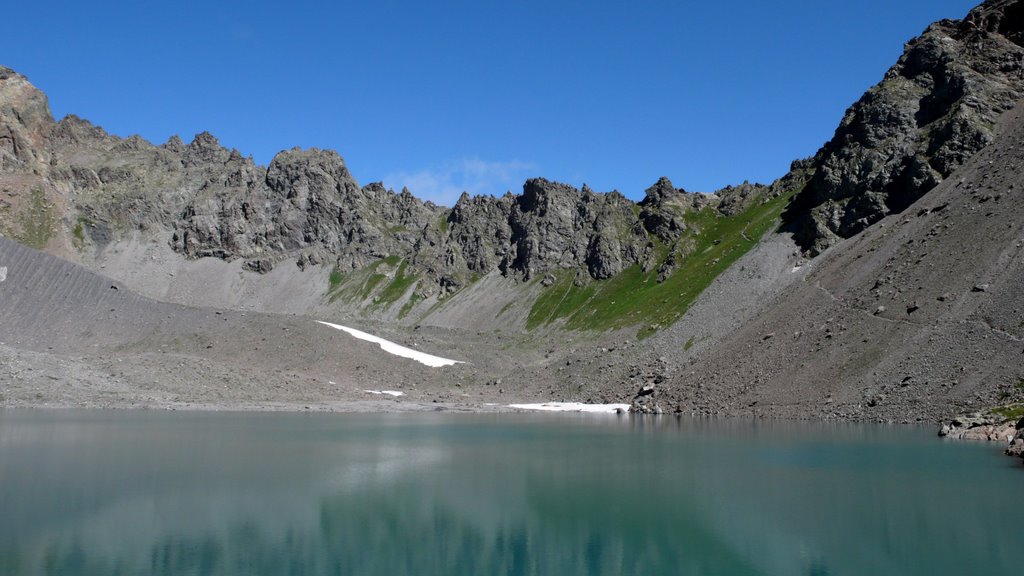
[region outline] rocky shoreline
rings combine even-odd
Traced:
[[[967,415],[960,416],[941,426],[938,436],[955,440],[1001,442],[1006,444],[1005,455],[1016,457],[1024,459],[1024,416],[1018,420],[1010,419],[994,413],[975,413]]]

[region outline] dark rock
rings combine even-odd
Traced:
[[[964,21],[943,20],[928,27],[922,35],[907,44],[905,52],[894,67],[848,111],[833,138],[813,159],[814,176],[786,215],[803,247],[814,254],[835,243],[838,239],[852,236],[890,213],[902,211],[936,185],[993,139],[992,119],[1013,106],[1024,92],[1024,50],[1021,39],[1024,34],[1024,21],[1017,1],[988,1],[971,11]]]
[[[1005,451],[1005,455],[1024,458],[1024,437],[1017,436],[1010,444]]]
[[[654,386],[644,385],[638,392],[631,402],[630,413],[637,414],[662,414],[663,410],[656,397]]]
[[[255,259],[253,260],[249,260],[243,263],[242,267],[246,270],[262,274],[267,273],[273,270],[274,264],[272,260],[266,259]]]

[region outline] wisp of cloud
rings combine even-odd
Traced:
[[[467,158],[447,163],[439,167],[428,168],[412,172],[402,171],[386,175],[382,180],[387,187],[399,190],[405,186],[417,197],[447,206],[453,205],[464,190],[472,195],[500,195],[508,191],[518,190],[531,171],[536,171],[536,165],[516,160],[508,161],[489,161],[476,158]]]

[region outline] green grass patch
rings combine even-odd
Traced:
[[[336,265],[335,265],[330,272],[328,280],[328,294],[332,293],[339,289],[346,279],[346,276],[340,271]]]
[[[406,275],[407,263],[403,261],[400,265],[398,270],[395,276],[391,282],[381,290],[377,304],[382,307],[386,307],[401,299],[416,282],[419,276],[412,274]]]
[[[341,272],[335,267],[331,272],[328,279],[328,293],[330,302],[334,302],[340,299],[347,301],[362,301],[369,297],[379,285],[389,277],[385,274],[379,273],[378,269],[383,265],[394,266],[399,264],[402,260],[399,256],[388,256],[372,263],[360,269],[347,274]]]
[[[75,248],[82,251],[86,245],[86,226],[92,226],[93,222],[89,219],[81,215],[76,221],[75,225],[72,230],[72,242]]]
[[[693,347],[695,343],[695,337],[691,337],[684,343],[683,347],[684,351],[688,351]]]
[[[364,300],[369,297],[369,296],[377,286],[381,284],[387,277],[382,274],[374,273],[369,276],[367,280],[363,283],[358,292],[359,299]]]
[[[8,230],[10,236],[21,243],[39,249],[44,249],[53,235],[56,227],[56,219],[43,191],[35,188],[30,194],[29,203],[18,213],[14,217],[14,222],[19,230]],[[11,211],[7,211],[8,216]]]
[[[414,292],[410,297],[403,305],[399,311],[398,315],[398,319],[402,319],[406,317],[415,307],[423,298],[420,294]]]
[[[443,235],[447,235],[449,231],[449,224],[448,219],[451,211],[446,211],[441,214],[438,222],[438,226],[440,230]]]
[[[1005,406],[994,408],[990,410],[991,413],[999,416],[1009,421],[1017,421],[1024,417],[1024,404],[1011,404]]]
[[[596,282],[580,288],[574,285],[575,276],[573,272],[567,271],[560,271],[555,274],[556,281],[545,288],[532,307],[526,325],[529,330],[551,322],[557,319],[573,315],[578,310],[593,299],[596,291]]]
[[[563,319],[567,328],[577,330],[607,330],[639,325],[638,338],[645,338],[677,321],[711,282],[754,246],[766,232],[773,229],[784,207],[793,196],[792,192],[762,203],[755,203],[742,213],[727,217],[710,208],[683,215],[690,226],[676,246],[676,270],[662,282],[657,282],[657,269],[645,273],[640,265],[636,265],[607,280],[589,282],[582,286],[574,286],[572,274],[556,275],[556,282],[546,288],[534,303],[527,321],[527,328],[532,329]],[[663,247],[660,252],[666,257],[669,249]]]

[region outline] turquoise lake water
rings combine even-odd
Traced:
[[[569,415],[347,415],[0,410],[0,575],[217,574],[459,575],[464,574],[625,575],[688,574],[727,575],[976,575],[1021,573],[1024,467],[991,445],[941,442],[929,428]]]

